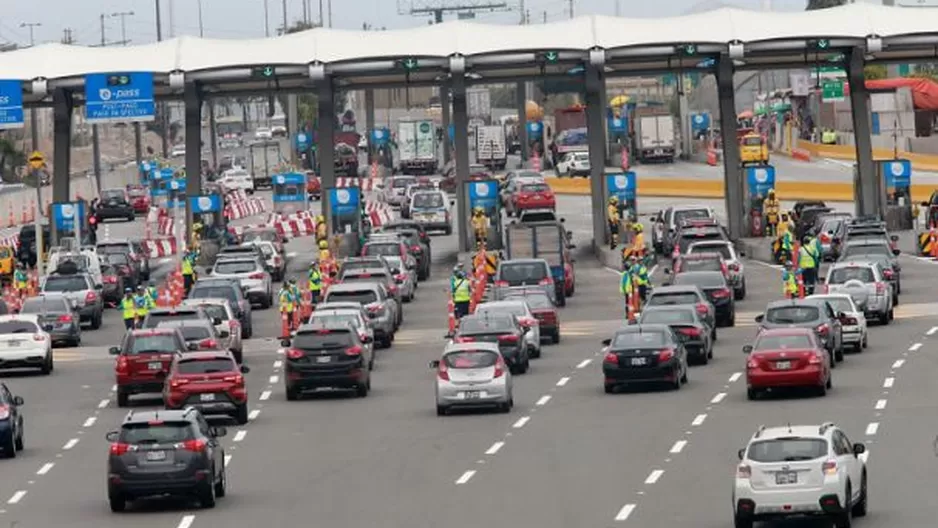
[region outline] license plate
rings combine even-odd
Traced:
[[[479,391],[468,391],[464,392],[464,399],[469,400],[479,399],[481,396],[481,392]]]
[[[660,149],[655,149],[655,151],[654,151],[656,155],[658,155],[662,154],[662,150]]]
[[[640,358],[631,358],[630,362],[632,366],[643,366],[647,364],[647,359],[643,357],[638,357]]]
[[[211,402],[215,401],[215,394],[208,393],[206,394],[201,394],[199,399],[203,402]]]
[[[152,362],[148,363],[147,368],[150,370],[162,370],[162,363],[160,362]]]
[[[146,455],[146,461],[162,461],[166,459],[166,453],[163,451],[149,451]]]
[[[776,475],[776,484],[780,485],[797,484],[797,472],[777,472]]]
[[[316,358],[316,362],[319,363],[330,363],[332,359],[331,356],[320,356]]]
[[[791,362],[789,361],[778,361],[780,362],[776,362],[776,368],[780,370],[786,370],[791,368]]]
[[[19,340],[12,340],[8,341],[8,343],[9,346],[16,347],[23,343],[23,341]]]

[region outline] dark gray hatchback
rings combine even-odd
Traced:
[[[211,427],[200,412],[193,408],[180,410],[168,410],[129,412],[118,431],[109,432],[105,438],[111,442],[108,459],[108,496],[112,512],[124,511],[127,502],[142,498],[169,495],[195,498],[205,508],[215,507],[216,499],[225,496],[227,486],[224,449],[217,439],[228,434],[225,427]]]

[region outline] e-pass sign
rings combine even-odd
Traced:
[[[91,74],[85,76],[86,120],[92,123],[117,122],[142,122],[154,120],[155,114],[153,76],[152,72],[129,72],[125,73]]]
[[[221,198],[217,195],[204,195],[200,196],[196,196],[189,198],[190,207],[194,213],[198,213],[219,212],[221,209]]]
[[[22,89],[21,82],[16,80],[0,80],[0,129],[5,129],[22,128],[24,125],[24,118]]]

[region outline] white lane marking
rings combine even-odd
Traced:
[[[589,365],[592,361],[592,359],[586,359],[582,361],[575,368],[580,369],[584,368]]]
[[[717,393],[712,399],[710,403],[715,404],[719,403],[726,397],[726,393]]]
[[[62,449],[65,450],[69,450],[73,448],[79,441],[79,439],[77,438],[72,438],[64,445]]]
[[[83,427],[88,428],[88,427],[92,427],[95,423],[96,421],[96,417],[88,417],[83,424]]]
[[[938,332],[938,326],[934,326],[936,327],[932,327],[927,331],[926,335],[931,336]]]
[[[270,390],[266,390],[261,393],[261,394],[259,398],[260,401],[265,401],[269,399],[271,395],[271,391]]]
[[[21,501],[23,497],[27,494],[27,490],[17,490],[7,502],[9,504],[16,504]]]
[[[913,352],[916,351],[921,348],[922,344],[923,343],[914,343],[914,344],[910,346],[908,350]]]
[[[516,421],[513,425],[513,428],[518,429],[519,429],[525,426],[528,421],[530,420],[530,416],[524,416]]]
[[[893,387],[895,380],[895,378],[891,377],[887,377],[884,381],[883,387],[885,388],[889,388]]]
[[[557,382],[556,386],[565,386],[570,380],[570,378],[568,377],[563,377]]]
[[[239,442],[243,440],[245,438],[247,431],[243,430],[238,430],[233,439],[234,442]]]
[[[877,422],[872,422],[868,424],[865,433],[868,437],[869,436],[875,435],[877,432],[879,427],[879,423]]]
[[[284,349],[280,348],[276,350],[278,355],[283,355],[284,353]]]
[[[48,473],[54,466],[54,465],[55,464],[50,462],[45,464],[38,470],[36,474],[39,475],[44,475]]]
[[[274,384],[278,383],[279,379],[279,376],[275,375],[273,375],[269,377],[269,382],[270,384]]]
[[[729,383],[734,383],[739,380],[743,373],[739,372],[735,372],[737,373],[732,374],[729,379]]]
[[[630,504],[625,504],[620,510],[616,516],[614,520],[617,522],[621,522],[626,521],[636,508],[636,504]]]
[[[116,392],[117,390],[117,385],[113,385],[111,389],[111,392]]]
[[[286,255],[287,258],[294,258],[297,256],[297,252],[288,252]]]
[[[905,361],[906,360],[901,359],[899,359],[894,362],[891,369],[897,369],[902,367]]]
[[[487,455],[493,455],[495,454],[504,446],[505,442],[501,441],[497,442],[496,442],[484,453]]]
[[[670,450],[670,453],[675,454],[680,453],[687,444],[687,441],[683,440],[680,440],[676,442],[675,443]]]
[[[545,405],[550,401],[552,397],[549,395],[545,395],[540,398],[536,403],[537,406],[541,406]]]
[[[644,483],[647,484],[653,484],[657,482],[663,474],[665,470],[653,470],[646,479]]]
[[[233,456],[234,455],[230,455],[226,454],[225,456],[224,463],[226,467],[229,465]]]
[[[250,421],[256,420],[259,414],[260,414],[260,410],[259,409],[255,409],[250,412],[248,417]]]
[[[455,482],[456,485],[461,485],[465,484],[475,475],[476,471],[474,470],[469,470],[462,474]]]
[[[283,363],[281,360],[276,360],[275,362],[274,360],[273,367],[274,369],[278,369],[282,367]]]
[[[184,515],[177,526],[177,528],[190,528],[195,520],[195,515]]]
[[[876,402],[875,407],[876,410],[881,410],[885,408],[887,404],[887,400],[885,399],[880,399]]]
[[[109,399],[103,399],[99,402],[98,407],[100,409],[106,408],[109,404]]]
[[[748,260],[749,263],[755,264],[764,267],[776,270],[779,270],[783,268],[783,266],[764,262],[756,260]]]
[[[693,426],[699,426],[703,424],[707,416],[707,414],[700,414],[695,417],[695,418],[692,423]]]

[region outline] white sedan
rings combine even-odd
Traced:
[[[54,367],[53,363],[52,342],[48,333],[40,326],[37,314],[24,314],[20,315],[6,315],[0,316],[0,369],[9,369],[32,368],[39,369],[42,374],[47,375],[51,373]]]
[[[832,293],[830,294],[817,294],[809,296],[809,298],[825,299],[836,312],[843,312],[846,316],[842,324],[842,337],[844,345],[849,345],[853,346],[855,351],[860,352],[867,347],[868,341],[867,321],[863,312],[857,308],[852,298],[849,294]]]

